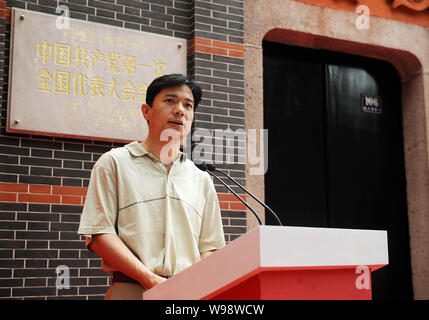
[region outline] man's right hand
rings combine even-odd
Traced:
[[[116,270],[136,280],[145,288],[149,289],[168,279],[157,275],[149,270],[131,251],[116,234],[97,234],[92,236],[92,240],[89,245],[89,249],[95,252],[107,262],[111,266]]]

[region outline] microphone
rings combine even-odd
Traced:
[[[210,171],[215,171],[214,165],[204,163],[198,164],[194,163],[199,169],[208,173],[220,182],[230,191],[248,208],[250,209],[257,219],[259,223],[259,225],[263,225],[262,221],[259,216],[250,205],[246,202],[233,190],[224,182]]]
[[[274,211],[261,201],[255,196],[246,189],[234,179],[224,172],[215,168],[212,164],[208,164],[204,162],[203,162],[199,164],[194,163],[200,170],[208,172],[209,174],[215,178],[231,191],[239,200],[249,208],[256,217],[258,220],[260,225],[262,225],[262,222],[260,218],[249,204],[248,204],[237,195],[234,191],[215,175],[211,173],[213,171],[218,172],[224,175],[233,182],[244,191],[248,194],[271,213],[276,219],[279,225],[282,226],[282,224],[279,218],[274,212]]]

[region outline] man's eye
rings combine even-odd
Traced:
[[[166,102],[170,104],[174,103],[174,100],[172,99],[166,99]]]
[[[187,103],[186,108],[191,109],[193,108],[193,105],[192,104],[188,104]]]

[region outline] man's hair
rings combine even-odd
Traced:
[[[195,81],[190,79],[186,76],[182,74],[168,74],[154,79],[147,89],[146,96],[146,104],[152,107],[153,102],[157,94],[166,88],[176,87],[184,85],[188,86],[192,92],[194,101],[194,110],[196,109],[201,99],[202,95],[202,88]]]

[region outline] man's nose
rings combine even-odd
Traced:
[[[176,104],[175,103],[174,113],[178,115],[183,116],[184,114],[184,107],[182,103],[180,102]]]

